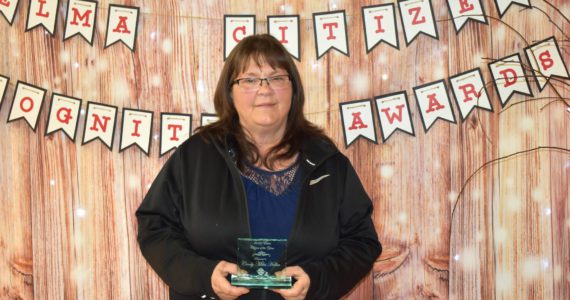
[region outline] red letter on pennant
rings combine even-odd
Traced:
[[[133,133],[132,132],[131,136],[140,137],[140,133],[139,135],[138,130],[139,124],[143,121],[137,120],[133,120],[133,122],[135,125],[135,129]]]
[[[386,31],[382,28],[381,21],[383,18],[383,16],[374,16],[374,19],[378,20],[377,21],[377,28],[375,32],[378,33],[382,33]]]
[[[462,14],[464,13],[473,10],[474,8],[473,4],[471,4],[467,1],[469,0],[459,0],[459,1],[461,8],[460,12],[458,12]]]
[[[459,90],[460,88],[463,92],[465,97],[466,98],[462,101],[467,102],[473,100],[473,98],[468,95],[472,94],[476,96],[475,97],[479,98],[481,95],[481,93],[477,93],[473,84],[469,83],[469,84],[459,86]]]
[[[93,114],[94,118],[94,121],[92,127],[89,128],[90,130],[99,131],[97,124],[101,127],[103,132],[106,132],[106,130],[108,122],[111,118],[106,116],[103,116],[104,122],[105,123],[101,122],[99,115],[95,114]]]
[[[498,72],[504,77],[505,81],[504,87],[508,87],[515,84],[517,81],[518,77],[514,69],[510,68]],[[513,76],[508,76],[507,73],[513,74],[511,75]]]
[[[128,29],[127,27],[126,20],[129,18],[127,17],[119,16],[120,21],[115,29],[113,29],[113,32],[126,33],[128,34],[131,33]],[[121,28],[122,30],[122,31],[120,30]]]
[[[37,11],[36,16],[47,17],[49,17],[49,12],[47,12],[43,13],[43,7],[47,0],[38,0],[38,1],[40,4],[40,8],[38,12]]]
[[[0,5],[2,5],[8,7],[10,6],[10,2],[9,1],[1,0],[0,1]]]
[[[365,124],[364,124],[360,116],[361,112],[355,112],[357,113],[352,113],[353,117],[353,121],[351,127],[350,125],[349,130],[360,129],[369,127]]]
[[[90,27],[91,26],[89,23],[89,16],[92,12],[92,10],[87,10],[82,16],[80,13],[76,8],[72,8],[73,12],[73,21],[69,24],[74,25],[78,25],[77,19],[78,17],[79,21],[83,21],[84,19],[84,22],[82,26],[86,27]]]
[[[392,124],[395,118],[398,122],[402,122],[402,109],[406,106],[402,104],[401,105],[397,105],[396,108],[398,109],[398,113],[395,113],[389,114],[390,108],[384,108],[380,110],[385,113],[386,117],[387,117],[390,124]]]
[[[408,11],[410,15],[414,14],[412,25],[416,25],[421,24],[426,22],[426,20],[425,16],[422,16],[421,19],[418,20],[419,15],[421,10],[421,7],[416,7],[408,10]]]
[[[176,135],[177,130],[181,130],[182,129],[182,125],[178,125],[170,124],[168,126],[169,131],[171,129],[173,129],[173,134],[171,138],[169,139],[172,141],[178,141],[179,139]]]
[[[281,31],[281,38],[280,42],[283,43],[288,43],[288,42],[285,38],[285,31],[289,28],[286,26],[281,26],[277,28]]]
[[[244,26],[239,26],[241,27],[236,27],[233,32],[233,35],[232,35],[235,42],[238,42],[242,40],[240,39],[238,39],[237,36],[237,31],[241,31],[244,36],[246,33],[246,27]]]
[[[541,63],[542,67],[545,71],[549,69],[554,66],[554,62],[551,58],[551,55],[549,51],[547,50],[539,55],[539,59]]]
[[[32,110],[34,106],[34,102],[32,98],[28,97],[25,97],[21,99],[20,103],[20,107],[23,112],[28,112]],[[30,103],[28,107],[29,108],[25,108],[24,106],[24,102],[28,102]]]
[[[57,120],[61,122],[62,123],[69,124],[69,121],[73,118],[71,115],[71,109],[67,108],[64,107],[59,109],[56,114]],[[63,116],[62,117],[61,113],[64,112]]]
[[[336,36],[333,35],[333,27],[336,28],[338,28],[338,23],[336,22],[334,23],[324,23],[323,25],[323,29],[329,28],[329,36],[327,36],[326,40],[331,40],[336,39]]]
[[[439,103],[436,98],[436,94],[431,94],[427,96],[429,100],[429,107],[426,113],[429,113],[444,108],[444,106]]]

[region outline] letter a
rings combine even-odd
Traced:
[[[353,119],[352,125],[348,128],[350,130],[366,128],[368,127],[362,120],[360,116],[361,114],[361,112],[354,112],[356,113],[352,113]]]
[[[125,33],[129,34],[132,33],[128,30],[127,26],[126,21],[128,18],[128,17],[119,16],[120,21],[115,29],[113,29],[113,32]],[[121,30],[122,28],[122,32]]]

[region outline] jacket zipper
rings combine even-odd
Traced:
[[[315,170],[326,160],[330,157],[330,155],[326,157],[318,163],[316,164],[312,162],[304,155],[302,155],[300,163],[308,164],[307,169],[307,173],[305,174],[305,178],[301,178],[301,183],[296,211],[295,214],[295,219],[290,233],[288,237],[288,244],[290,240],[291,241],[294,231],[298,225],[300,217],[301,200],[302,202],[304,192],[307,186],[307,182]]]
[[[218,143],[214,142],[218,150],[226,162],[227,164],[235,184],[237,184],[239,190],[241,195],[241,205],[245,208],[246,216],[246,223],[249,239],[252,236],[249,221],[249,214],[247,202],[247,198],[243,184],[238,172],[239,172],[236,165],[231,159],[223,148]]]

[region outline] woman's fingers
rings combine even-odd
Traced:
[[[230,274],[237,274],[239,269],[237,265],[225,261],[221,261],[214,269],[212,273],[211,282],[212,288],[219,298],[223,300],[230,300],[238,298],[240,296],[248,293],[249,289],[242,287],[237,287],[230,284],[226,278]]]
[[[283,297],[288,300],[298,300],[305,299],[310,286],[310,280],[309,275],[305,273],[303,269],[297,266],[293,266],[283,269],[280,273],[280,275],[285,276],[289,276],[293,277],[297,280],[295,284],[289,289],[276,289],[272,291],[278,293]]]

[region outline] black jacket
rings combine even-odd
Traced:
[[[240,174],[224,146],[217,142],[206,142],[199,134],[192,137],[180,146],[167,162],[156,178],[136,213],[138,221],[138,240],[142,254],[151,266],[170,288],[171,299],[207,299],[215,296],[210,282],[213,269],[220,260],[236,263],[236,242],[238,237],[249,237],[250,233],[246,198]],[[372,204],[348,159],[337,150],[335,146],[320,140],[307,140],[302,150],[298,176],[301,176],[301,189],[296,218],[288,242],[288,266],[299,265],[309,276],[311,281],[307,299],[337,299],[346,293],[369,271],[382,249],[371,219]],[[269,291],[251,290],[247,298],[256,299],[282,299],[279,295]]]

